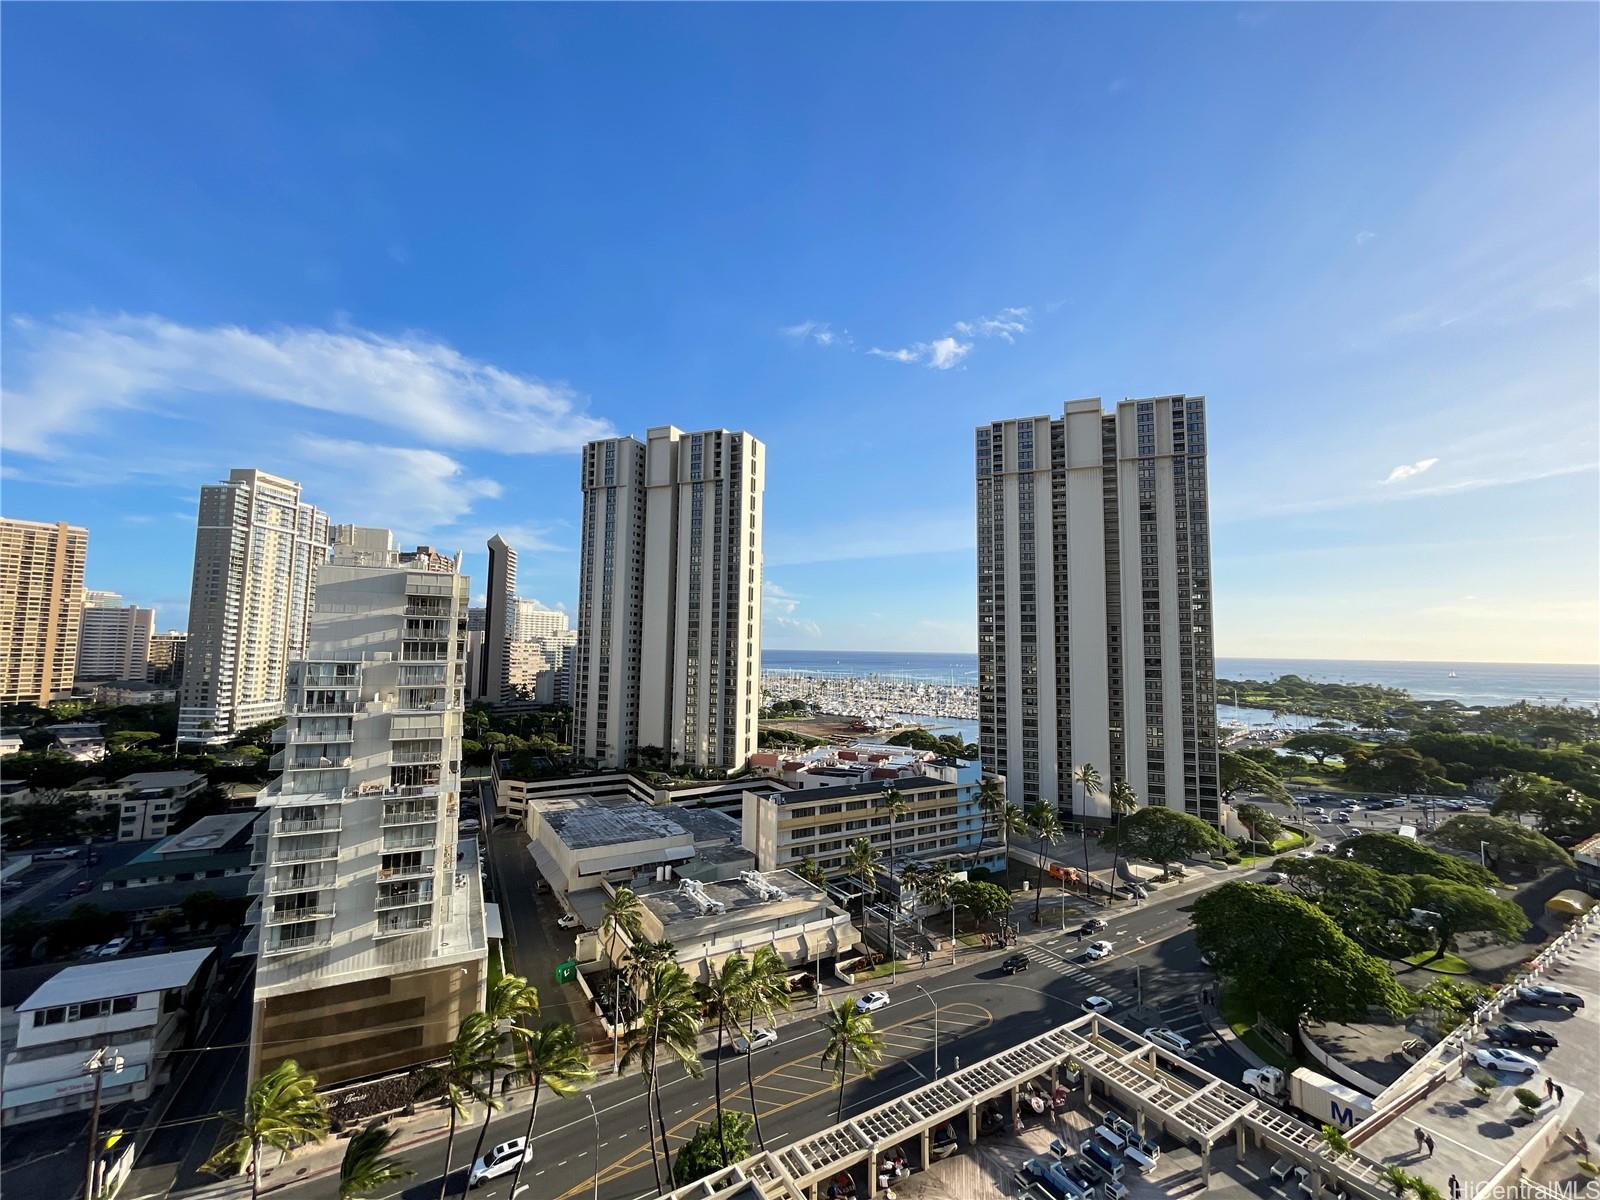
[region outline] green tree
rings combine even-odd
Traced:
[[[490,981],[486,991],[485,1013],[495,1029],[497,1054],[488,1064],[486,1092],[493,1096],[496,1072],[499,1066],[498,1050],[508,1036],[518,1042],[529,1036],[533,1022],[539,1016],[539,1001],[536,988],[523,977],[512,974],[503,974]],[[491,1106],[485,1105],[483,1118],[473,1152],[473,1162],[481,1156],[491,1114]]]
[[[815,860],[808,855],[802,858],[801,862],[793,868],[794,872],[799,878],[820,888],[825,886],[826,880],[826,873]]]
[[[1165,875],[1170,864],[1183,858],[1202,853],[1223,854],[1232,850],[1232,844],[1210,824],[1190,814],[1160,806],[1151,806],[1139,810],[1123,820],[1114,836],[1124,855],[1130,858],[1141,858],[1160,865]]]
[[[1413,839],[1390,833],[1374,832],[1347,839],[1341,845],[1342,852],[1352,861],[1372,867],[1381,873],[1392,876],[1425,875],[1482,887],[1492,887],[1496,882],[1495,876],[1477,863],[1439,852]]]
[[[719,1112],[714,1123],[699,1123],[691,1139],[680,1148],[672,1167],[673,1183],[679,1188],[713,1173],[729,1163],[741,1161],[752,1153],[748,1136],[753,1124],[751,1117],[737,1111]]]
[[[209,928],[214,924],[221,898],[215,891],[208,889],[200,889],[184,895],[180,902],[180,907],[187,925],[192,929],[198,930]]]
[[[871,1015],[859,1009],[853,998],[846,998],[830,1006],[825,1016],[818,1021],[827,1039],[821,1055],[821,1065],[825,1067],[831,1063],[833,1073],[839,1085],[836,1122],[842,1121],[845,1082],[849,1065],[854,1062],[861,1071],[870,1076],[883,1054],[883,1035],[874,1029]]]
[[[1111,874],[1111,887],[1115,887],[1121,850],[1120,842],[1117,836],[1120,832],[1122,820],[1138,810],[1138,795],[1126,780],[1118,779],[1113,781],[1109,788],[1108,795],[1113,821],[1112,845],[1113,849],[1113,866]]]
[[[1084,894],[1086,899],[1092,899],[1093,880],[1091,871],[1089,840],[1081,822],[1081,818],[1088,815],[1090,798],[1102,793],[1103,781],[1099,770],[1093,763],[1083,763],[1075,773],[1075,779],[1082,788],[1085,802],[1083,811],[1080,815],[1080,831],[1083,857]],[[1063,881],[1063,899],[1065,894],[1065,882]]]
[[[949,895],[952,903],[969,912],[978,925],[1009,912],[1011,907],[1011,898],[1003,888],[991,883],[979,881],[953,881],[949,887]]]
[[[1235,809],[1235,814],[1249,832],[1252,845],[1257,842],[1265,842],[1270,847],[1282,833],[1284,828],[1282,822],[1273,814],[1257,805],[1251,804],[1242,804]]]
[[[547,1086],[556,1096],[571,1096],[580,1085],[594,1079],[594,1073],[570,1023],[559,1021],[546,1023],[525,1038],[522,1076],[532,1081],[532,1097],[524,1145],[532,1145],[541,1092]],[[508,1194],[515,1197],[523,1165],[519,1158]]]
[[[607,946],[607,952],[613,963],[618,963],[622,959],[617,950],[619,942],[631,945],[642,937],[642,921],[643,905],[636,893],[626,887],[618,888],[604,903],[602,919],[598,931],[601,941]]]
[[[498,1106],[495,1096],[483,1086],[482,1079],[496,1068],[510,1069],[513,1064],[498,1059],[498,1033],[491,1019],[484,1012],[471,1012],[464,1018],[442,1062],[425,1068],[420,1094],[444,1099],[449,1115],[445,1165],[440,1181],[439,1198],[444,1200],[451,1168],[453,1144],[459,1118],[469,1115],[471,1104],[481,1103],[490,1108]]]
[[[1042,884],[1045,866],[1052,844],[1061,839],[1063,832],[1059,819],[1053,807],[1041,799],[1029,807],[1027,815],[1031,830],[1040,843],[1038,854],[1034,922],[1039,923],[1042,900]]]
[[[1373,1005],[1398,1016],[1409,1008],[1409,995],[1384,964],[1366,953],[1338,928],[1327,914],[1298,897],[1261,884],[1230,882],[1201,894],[1191,913],[1198,945],[1209,954],[1235,994],[1250,1009],[1289,1031],[1306,1020],[1345,1020],[1362,1018]]]
[[[385,1153],[398,1131],[373,1124],[351,1137],[346,1146],[340,1169],[338,1200],[355,1200],[414,1175],[401,1159]]]
[[[1319,767],[1324,767],[1329,756],[1342,756],[1360,744],[1355,739],[1343,734],[1324,731],[1315,731],[1294,735],[1283,743],[1284,748],[1299,753],[1309,753],[1316,761]]]
[[[1240,753],[1224,750],[1219,753],[1219,797],[1226,802],[1241,792],[1258,792],[1271,798],[1281,800],[1287,799],[1287,792],[1278,774],[1262,762]]]
[[[1289,890],[1325,911],[1343,931],[1362,944],[1396,958],[1420,948],[1410,927],[1405,924],[1413,902],[1409,878],[1386,875],[1371,867],[1332,856],[1303,859],[1291,856],[1277,860],[1276,869],[1289,877]]]
[[[723,1055],[726,1030],[731,1016],[737,1029],[737,1012],[747,985],[748,960],[741,954],[735,953],[725,958],[719,968],[710,969],[708,981],[699,985],[700,999],[710,1015],[714,1015],[717,1021],[717,1040],[714,1060],[714,1099],[716,1111],[716,1128],[719,1132],[724,1128],[720,1071]],[[720,1165],[727,1165],[730,1160],[724,1145]]]
[[[1507,941],[1520,937],[1530,927],[1530,921],[1521,908],[1482,887],[1434,877],[1416,877],[1412,880],[1413,900],[1416,907],[1439,915],[1433,926],[1438,940],[1431,960],[1441,958],[1452,946],[1456,937],[1463,932],[1483,932]]]
[[[977,799],[982,818],[980,837],[980,841],[988,837],[990,825],[999,814],[1006,802],[1005,787],[1000,778],[992,774],[984,774],[980,783]]]
[[[660,1155],[670,1161],[670,1148],[659,1096],[659,1065],[663,1054],[673,1056],[693,1076],[702,1074],[695,1043],[700,1029],[700,1005],[691,980],[678,964],[669,961],[654,963],[647,980],[638,1022],[628,1033],[622,1065],[639,1064],[644,1082],[648,1125],[652,1117],[660,1135]],[[655,1137],[651,1132],[651,1153],[659,1187],[664,1183]]]
[[[755,951],[746,970],[736,1002],[738,1010],[748,1022],[749,1035],[753,1036],[757,1019],[774,1021],[778,1012],[788,1011],[792,1003],[789,990],[788,969],[782,958],[771,945],[763,945]],[[747,1053],[745,1060],[748,1093],[758,1141],[765,1150],[753,1077],[753,1055]]]
[[[1427,835],[1429,842],[1474,854],[1482,850],[1490,862],[1528,868],[1573,865],[1570,855],[1547,837],[1514,821],[1499,816],[1472,813],[1453,816]]]
[[[1491,810],[1493,815],[1517,819],[1530,815],[1540,833],[1573,844],[1600,831],[1600,802],[1548,777],[1529,773],[1515,773],[1502,780]]]
[[[201,1168],[207,1172],[219,1175],[248,1169],[252,1200],[259,1195],[260,1177],[264,1168],[261,1157],[264,1149],[277,1150],[282,1158],[303,1145],[322,1140],[330,1127],[325,1103],[316,1092],[316,1077],[301,1071],[294,1059],[285,1059],[259,1078],[247,1094],[241,1118],[235,1119],[223,1114],[234,1132]]]
[[[1016,804],[1008,802],[1002,805],[996,816],[996,831],[1003,836],[1005,846],[1009,849],[1009,842],[1012,837],[1027,833],[1027,818],[1022,809]]]
[[[846,860],[848,873],[861,883],[861,919],[864,933],[866,924],[865,908],[868,895],[877,893],[876,875],[880,862],[880,855],[867,838],[861,838],[850,845]]]

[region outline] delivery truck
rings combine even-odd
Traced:
[[[1241,1085],[1254,1095],[1301,1115],[1315,1125],[1331,1125],[1342,1130],[1351,1129],[1373,1112],[1372,1098],[1357,1090],[1306,1068],[1298,1068],[1287,1074],[1277,1067],[1245,1070]]]

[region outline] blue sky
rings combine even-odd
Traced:
[[[1592,5],[401,7],[7,5],[3,54],[4,513],[90,526],[88,582],[158,606],[162,627],[185,623],[197,487],[248,464],[294,476],[329,514],[468,552],[474,575],[494,529],[519,545],[523,594],[571,607],[576,597],[577,445],[609,429],[745,427],[769,443],[767,646],[968,651],[975,643],[972,427],[982,420],[1055,411],[1069,398],[1194,392],[1209,397],[1217,646],[1222,655],[1596,662],[1600,184],[1600,9]]]

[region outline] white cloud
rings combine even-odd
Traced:
[[[1385,484],[1391,484],[1409,479],[1420,475],[1428,471],[1440,461],[1437,457],[1424,458],[1412,464],[1403,464],[1395,467],[1384,481]]]
[[[5,396],[4,448],[46,459],[66,455],[68,442],[97,432],[99,414],[123,409],[174,417],[210,417],[218,400],[244,399],[295,406],[400,429],[410,436],[449,446],[532,454],[570,451],[613,431],[608,422],[583,412],[583,399],[565,384],[547,382],[471,358],[426,334],[385,335],[358,329],[280,328],[261,331],[234,326],[192,327],[155,316],[89,314],[39,322],[24,317],[14,321],[19,347],[11,373],[23,381]]]
[[[950,333],[938,338],[895,349],[870,348],[868,354],[902,363],[922,363],[932,369],[947,370],[960,364],[972,352],[974,341],[959,339],[996,338],[1012,344],[1018,336],[1031,330],[1031,315],[1029,307],[1014,307],[1003,308],[996,315],[955,322]]]
[[[796,611],[800,598],[790,593],[774,582],[767,580],[763,582],[763,596],[764,612],[775,612],[783,614],[792,614]]]
[[[971,351],[972,343],[962,343],[951,335],[931,342],[917,343],[910,347],[891,350],[885,350],[875,347],[867,352],[872,355],[903,363],[924,363],[932,369],[947,370],[959,364]]]
[[[876,347],[869,349],[867,354],[905,363],[913,363],[919,361],[926,347],[920,343],[917,347],[892,350],[886,350]]]
[[[848,346],[853,342],[847,330],[834,330],[830,323],[811,320],[805,320],[794,325],[782,327],[780,333],[797,341],[809,342],[825,347],[836,345]]]
[[[1378,234],[1369,230],[1362,230],[1357,232],[1354,238],[1355,243],[1358,247],[1364,245],[1376,238]]]
[[[429,449],[388,446],[303,434],[295,439],[305,493],[337,521],[392,528],[401,542],[427,541],[470,514],[475,501],[501,496],[501,486],[493,480],[470,476],[459,462],[444,453]]]
[[[991,317],[982,317],[970,322],[963,321],[955,323],[955,331],[963,335],[1000,338],[1008,343],[1014,342],[1015,336],[1028,332],[1031,327],[1030,309],[1026,307],[1008,307]]]
[[[802,618],[791,618],[774,615],[764,616],[763,625],[814,639],[820,639],[822,635],[820,627],[815,621]]]

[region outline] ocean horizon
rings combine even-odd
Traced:
[[[1272,680],[1291,673],[1318,683],[1370,684],[1401,689],[1420,699],[1446,699],[1469,705],[1502,705],[1521,701],[1591,707],[1600,706],[1600,664],[1535,664],[1218,657],[1216,664],[1218,679]],[[877,676],[975,686],[977,679],[977,654],[765,649],[762,669],[848,676]]]

